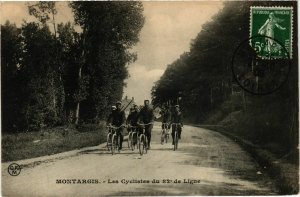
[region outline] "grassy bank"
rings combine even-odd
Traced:
[[[273,153],[279,158],[283,158],[292,164],[298,165],[299,161],[298,158],[298,138],[299,140],[298,116],[296,108],[292,108],[289,100],[285,100],[277,103],[270,102],[280,96],[278,92],[277,94],[268,95],[263,97],[255,97],[251,95],[247,95],[247,99],[243,99],[241,95],[233,95],[226,101],[209,114],[207,119],[200,124],[215,125],[221,125],[230,133],[237,136]],[[298,106],[294,104],[294,107]]]
[[[299,138],[291,135],[288,130],[284,131],[279,129],[280,127],[273,123],[269,123],[263,119],[267,116],[264,114],[259,115],[255,114],[255,118],[253,118],[254,115],[245,113],[242,111],[238,111],[230,113],[221,121],[217,123],[227,130],[226,131],[254,144],[259,147],[268,151],[275,155],[278,158],[283,159],[292,164],[298,165],[299,162],[298,157],[298,148],[288,143],[292,140],[287,139],[289,137],[298,139]],[[280,122],[279,120],[276,122]]]
[[[89,146],[93,146],[97,145],[106,141],[106,133],[104,124],[96,125],[89,124],[87,125],[82,125],[76,128],[74,127],[58,127],[49,129],[45,129],[39,132],[28,132],[24,133],[8,134],[2,133],[2,162],[12,161],[31,158],[59,153],[75,149]]]
[[[299,169],[297,164],[293,163],[285,157],[278,157],[278,155],[271,152],[261,146],[255,144],[250,141],[244,139],[243,137],[233,134],[225,127],[221,125],[201,125],[200,127],[208,129],[219,132],[235,141],[237,143],[247,151],[273,179],[279,191],[279,194],[284,195],[298,194],[299,190]]]
[[[223,103],[220,107],[210,114],[207,120],[202,124],[209,129],[220,132],[229,137],[238,143],[255,158],[258,163],[273,177],[280,192],[280,194],[297,194],[299,190],[299,164],[298,135],[298,129],[297,114],[295,114],[295,110],[291,110],[288,108],[286,102],[280,105],[272,102],[262,102],[266,97],[253,98],[243,106],[233,97],[231,99]]]

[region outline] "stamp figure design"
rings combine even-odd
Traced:
[[[265,38],[256,41],[253,47],[258,48],[257,53],[259,57],[266,58],[276,58],[274,59],[283,58],[287,58],[284,50],[282,47],[283,45],[289,54],[291,59],[292,55],[292,42],[293,20],[293,11],[292,7],[251,7],[250,26],[250,37],[257,36],[257,35],[266,36]],[[273,41],[276,40],[276,42]]]
[[[293,7],[262,7],[250,7],[250,33],[249,38],[240,43],[233,54],[232,63],[232,72],[235,80],[240,87],[249,93],[257,95],[264,95],[272,93],[280,89],[288,77],[291,68],[292,50],[292,46],[293,42],[292,38],[293,32]]]

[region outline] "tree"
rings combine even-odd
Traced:
[[[57,115],[57,107],[56,103],[53,103],[54,98],[58,93],[59,89],[54,86],[53,83],[57,83],[59,77],[53,78],[56,76],[55,61],[54,56],[55,58],[55,40],[47,26],[40,27],[37,23],[24,23],[22,29],[22,42],[24,46],[21,65],[21,69],[24,77],[24,87],[26,94],[24,94],[24,100],[23,113],[25,117],[28,128],[36,130],[46,126],[53,126],[59,122],[59,118]]]
[[[78,123],[79,114],[84,122],[90,119],[97,121],[105,117],[110,104],[122,98],[124,80],[128,76],[127,65],[136,60],[136,55],[128,51],[138,40],[138,35],[144,23],[142,4],[137,2],[74,2],[70,3],[75,15],[76,22],[82,26],[83,32],[77,33],[71,23],[59,24],[56,28],[55,17],[56,12],[55,2],[40,2],[29,6],[29,12],[37,18],[39,22],[23,23],[22,27],[17,29],[15,25],[7,23],[2,27],[1,48],[3,52],[1,57],[2,65],[2,72],[3,94],[2,98],[4,112],[8,114],[3,120],[3,126],[8,130],[38,130],[44,127],[51,127],[65,123],[65,113],[70,122]],[[52,17],[54,34],[50,31],[48,23]]]
[[[185,58],[181,57],[173,63],[169,65],[162,77],[156,83],[152,90],[152,97],[156,103],[163,104],[166,100],[176,98],[177,91],[182,91],[183,98],[181,104],[186,119],[193,122],[206,122],[210,117],[210,115],[221,111],[225,116],[234,111],[240,110],[243,112],[234,126],[239,132],[243,132],[246,136],[250,133],[254,141],[262,144],[271,143],[281,144],[282,150],[287,151],[292,147],[294,152],[297,143],[294,139],[298,139],[298,132],[295,126],[295,118],[299,116],[295,113],[297,96],[297,74],[298,68],[296,59],[292,59],[292,71],[290,72],[289,79],[280,90],[269,95],[261,96],[256,96],[246,93],[237,99],[231,93],[231,88],[235,85],[230,68],[231,64],[231,60],[235,49],[240,43],[249,37],[249,26],[250,6],[270,6],[279,5],[274,2],[226,2],[224,8],[217,14],[213,18],[213,20],[204,24],[201,31],[196,38],[192,40],[190,51]],[[294,9],[296,4],[288,2],[279,2],[283,6],[289,6],[293,5]],[[224,108],[227,104],[239,107],[225,110]],[[247,99],[247,111],[243,106]],[[293,57],[297,57],[294,51]],[[239,105],[235,102],[240,102]]]
[[[4,25],[1,25],[1,82],[2,92],[2,114],[6,114],[2,116],[2,131],[6,132],[9,131],[15,131],[18,129],[20,129],[19,124],[21,122],[21,118],[20,114],[22,103],[22,88],[21,90],[22,79],[20,71],[20,64],[22,49],[21,36],[21,29],[17,28],[15,24],[11,24],[8,20]]]
[[[78,75],[80,80],[80,71],[84,75],[89,77],[88,95],[86,100],[78,102],[78,112],[79,110],[79,102],[81,102],[80,112],[82,119],[87,119],[98,120],[105,117],[110,105],[121,98],[123,92],[124,80],[128,77],[128,73],[126,65],[136,59],[135,55],[128,51],[138,40],[139,33],[144,23],[144,19],[142,14],[143,8],[141,2],[73,2],[69,4],[73,10],[75,18],[75,22],[82,27],[84,34],[84,49],[82,57],[84,61]]]
[[[56,27],[55,16],[57,13],[56,7],[55,6],[55,2],[51,1],[40,1],[40,2],[30,5],[28,5],[29,14],[35,16],[41,23],[45,25],[52,17],[52,21],[55,35],[56,38]]]
[[[40,26],[38,23],[24,23],[20,29],[17,28],[7,22],[3,27],[1,39],[2,43],[1,48],[3,52],[1,56],[2,66],[2,93],[3,111],[6,115],[3,119],[4,127],[7,131],[16,130],[25,130],[29,129],[36,130],[46,126],[53,126],[61,122],[61,118],[58,115],[59,106],[53,102],[57,96],[61,91],[53,84],[58,84],[59,80],[57,76],[57,71],[54,57],[55,57],[56,42],[47,25]]]
[[[56,52],[54,56],[55,63],[54,64],[54,68],[58,70],[54,73],[59,76],[59,81],[55,81],[55,76],[52,76],[52,80],[51,83],[53,87],[59,89],[58,94],[53,96],[53,104],[56,109],[55,111],[56,115],[61,117],[61,119],[64,119],[64,108],[65,94],[62,79],[62,72],[63,68],[62,68],[60,55],[57,37],[57,30],[55,16],[57,13],[56,7],[56,3],[55,2],[45,1],[40,1],[40,2],[33,4],[29,4],[28,7],[29,14],[35,16],[38,20],[38,21],[42,23],[43,26],[47,26],[48,21],[49,22],[53,24],[54,35],[55,41],[55,50]]]

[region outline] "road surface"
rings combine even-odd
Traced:
[[[276,194],[276,190],[272,181],[264,172],[252,158],[233,141],[218,133],[208,130],[185,125],[178,151],[173,151],[171,143],[160,145],[160,128],[157,122],[153,130],[153,142],[150,150],[148,154],[140,156],[137,150],[133,152],[126,148],[119,154],[113,156],[106,150],[104,146],[99,146],[93,150],[81,151],[75,156],[40,164],[34,167],[22,169],[20,175],[14,177],[9,175],[6,169],[2,169],[2,196],[76,196],[125,195],[133,195],[137,196],[142,195],[267,195]]]

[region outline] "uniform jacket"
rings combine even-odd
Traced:
[[[125,112],[117,109],[115,110],[109,115],[108,119],[108,123],[112,123],[111,124],[118,127],[125,123],[126,118],[125,117]]]
[[[126,123],[127,121],[127,124],[129,124],[133,126],[137,126],[137,124],[139,116],[139,112],[135,111],[133,112],[132,112],[128,115],[127,119]]]
[[[145,124],[149,123],[154,121],[154,116],[153,109],[150,107],[143,107],[140,112],[139,115],[139,121],[141,121]]]
[[[176,111],[172,113],[171,119],[171,123],[182,123],[182,113],[180,112],[176,112]]]
[[[164,110],[160,112],[160,113],[162,117],[162,122],[164,123],[169,122],[171,118],[171,114],[169,110]]]

